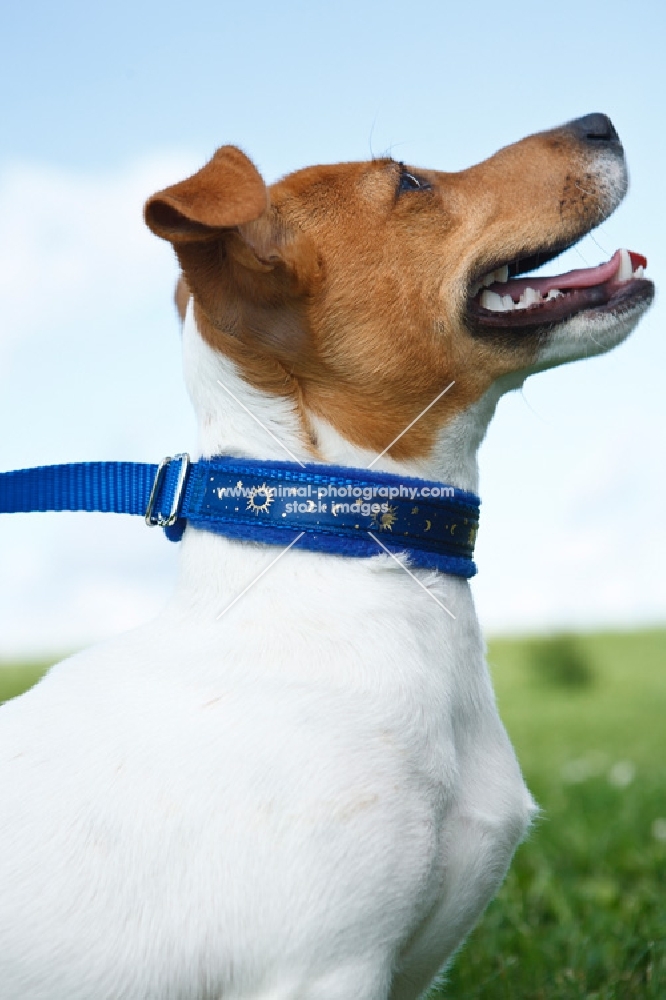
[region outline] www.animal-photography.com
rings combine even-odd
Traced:
[[[376,2],[230,4],[39,2],[0,14],[0,64],[5,108],[0,154],[0,1000],[662,1000],[666,995],[666,674],[664,310],[659,292],[664,263],[664,9],[566,1],[558,6]]]

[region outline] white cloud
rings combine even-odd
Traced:
[[[56,326],[74,316],[87,312],[90,324],[96,323],[95,307],[113,295],[133,302],[146,294],[146,287],[155,282],[164,266],[164,251],[142,223],[142,207],[145,199],[157,189],[188,174],[194,165],[191,159],[174,154],[132,164],[112,175],[77,175],[34,164],[13,164],[0,173],[0,296],[4,318],[0,330],[0,347],[43,328]]]
[[[164,604],[175,582],[178,553],[176,546],[166,541],[159,529],[148,530],[141,519],[97,514],[34,514],[6,516],[0,526],[0,542],[4,547],[0,580],[0,661],[14,657],[59,655],[141,624],[155,615]]]
[[[196,163],[186,156],[173,154],[137,163],[108,175],[74,175],[39,165],[14,165],[0,173],[0,302],[0,469],[87,459],[121,458],[157,461],[179,441],[192,444],[193,422],[181,382],[177,325],[171,300],[176,269],[171,248],[149,233],[142,221],[142,204],[152,192],[191,173]],[[174,579],[177,549],[138,520],[92,515],[36,515],[0,517],[0,658],[71,649],[147,620],[162,603]]]
[[[590,398],[608,360],[594,359],[582,367],[592,386],[577,399],[577,388],[567,368],[550,374],[539,396],[538,375],[529,395],[540,400],[542,413],[535,415],[518,394],[503,401],[481,456],[483,502],[478,552],[480,572],[473,585],[481,620],[491,633],[564,628],[625,627],[663,621],[666,617],[666,574],[662,573],[666,544],[666,525],[659,513],[666,490],[666,467],[663,437],[652,432],[651,399],[642,400],[641,385],[633,387],[627,408],[613,412],[614,386],[606,384],[604,397],[595,401],[600,413],[589,407]]]

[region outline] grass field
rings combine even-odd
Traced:
[[[497,640],[490,643],[489,658],[503,718],[514,742],[528,782],[543,811],[527,842],[520,847],[504,886],[465,945],[436,996],[468,1000],[658,1000],[666,1000],[666,629],[645,632],[590,635],[539,643],[525,640]],[[39,678],[46,664],[0,667],[0,700],[15,695]]]
[[[502,717],[514,742],[529,786],[544,812],[526,842],[519,849],[504,886],[458,956],[445,988],[435,995],[472,1000],[610,1000],[666,998],[666,630],[578,637],[572,644],[583,669],[557,672],[530,642],[501,640],[490,642],[489,657]]]

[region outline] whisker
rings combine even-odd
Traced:
[[[604,254],[606,256],[610,256],[609,252],[602,246],[593,234],[594,233],[589,233],[588,235],[590,238],[596,245]]]

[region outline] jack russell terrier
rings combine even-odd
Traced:
[[[307,541],[275,547],[273,537],[218,534],[190,523],[182,539],[180,579],[172,600],[157,620],[57,664],[36,687],[0,710],[0,999],[24,1000],[414,1000],[442,970],[497,890],[535,809],[495,704],[466,571],[441,572],[442,564],[401,550],[398,517],[420,517],[413,500],[373,505],[375,531],[363,531],[368,550],[345,554]],[[199,421],[199,454],[278,467],[288,451],[293,467],[330,464],[377,480],[440,483],[468,498],[477,490],[477,450],[500,396],[536,371],[606,351],[626,338],[654,296],[641,256],[622,250],[601,266],[550,277],[526,277],[603,221],[621,201],[628,182],[622,146],[608,117],[596,113],[522,140],[460,174],[418,169],[388,159],[305,168],[269,187],[239,149],[223,146],[198,173],[148,199],[145,218],[152,232],[172,243],[182,268],[184,374]],[[245,504],[258,531],[277,493],[262,481]]]

